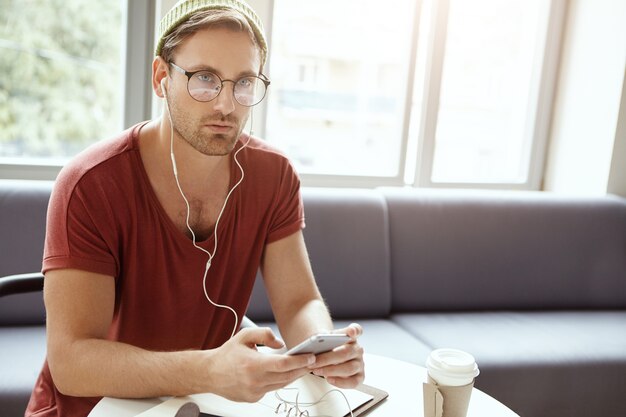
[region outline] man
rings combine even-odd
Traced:
[[[284,344],[268,329],[246,329],[236,332],[247,306],[257,269],[261,266],[275,317],[287,346],[293,346],[316,332],[332,330],[332,321],[314,282],[301,231],[304,224],[299,181],[287,159],[269,145],[242,132],[255,104],[262,99],[269,82],[261,73],[268,52],[261,23],[250,7],[240,0],[179,1],[161,22],[159,43],[153,65],[152,83],[155,94],[166,99],[162,118],[134,126],[114,139],[97,144],[81,154],[60,173],[50,202],[43,267],[47,316],[48,356],[29,403],[26,416],[86,416],[102,396],[137,398],[212,392],[237,401],[255,401],[267,392],[282,387],[311,371],[339,387],[354,387],[364,379],[363,351],[356,341],[362,330],[357,324],[333,331],[349,334],[351,342],[323,355],[286,355],[258,353],[257,344],[279,349]]]

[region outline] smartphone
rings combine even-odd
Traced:
[[[286,354],[291,355],[309,353],[318,354],[330,351],[350,341],[351,339],[347,334],[317,334],[310,337],[301,343],[289,350]]]

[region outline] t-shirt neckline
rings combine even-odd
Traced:
[[[150,122],[149,120],[138,124],[133,127],[129,139],[130,144],[144,187],[150,199],[168,226],[172,234],[179,240],[188,244],[193,242],[191,238],[178,229],[176,225],[167,213],[158,198],[153,188],[144,165],[139,149],[139,134],[142,128]],[[230,197],[220,220],[221,228],[229,218],[238,199],[239,193],[238,194],[239,186]],[[234,161],[230,165],[230,169],[229,190],[231,190],[238,180],[241,175]],[[207,238],[201,241],[196,240],[196,244],[208,250],[213,248],[210,246],[214,240],[215,234],[215,224],[211,229]],[[233,155],[242,145],[241,137],[237,139],[235,147],[229,155]]]

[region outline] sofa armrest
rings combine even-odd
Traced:
[[[9,295],[27,293],[41,291],[43,290],[43,283],[44,275],[38,272],[39,273],[32,273],[12,275],[0,277],[0,297]]]

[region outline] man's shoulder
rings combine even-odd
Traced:
[[[63,168],[57,178],[55,188],[64,190],[71,193],[79,184],[86,182],[101,181],[111,181],[115,175],[124,174],[124,171],[129,169],[129,154],[136,148],[132,137],[137,134],[138,125],[126,130],[113,137],[105,139],[91,145],[77,155],[67,164]]]
[[[247,153],[253,156],[254,160],[257,162],[265,162],[274,164],[279,162],[290,165],[290,159],[284,152],[277,147],[260,138],[252,136],[252,137],[245,136],[241,138],[244,144],[248,140],[246,147]]]

